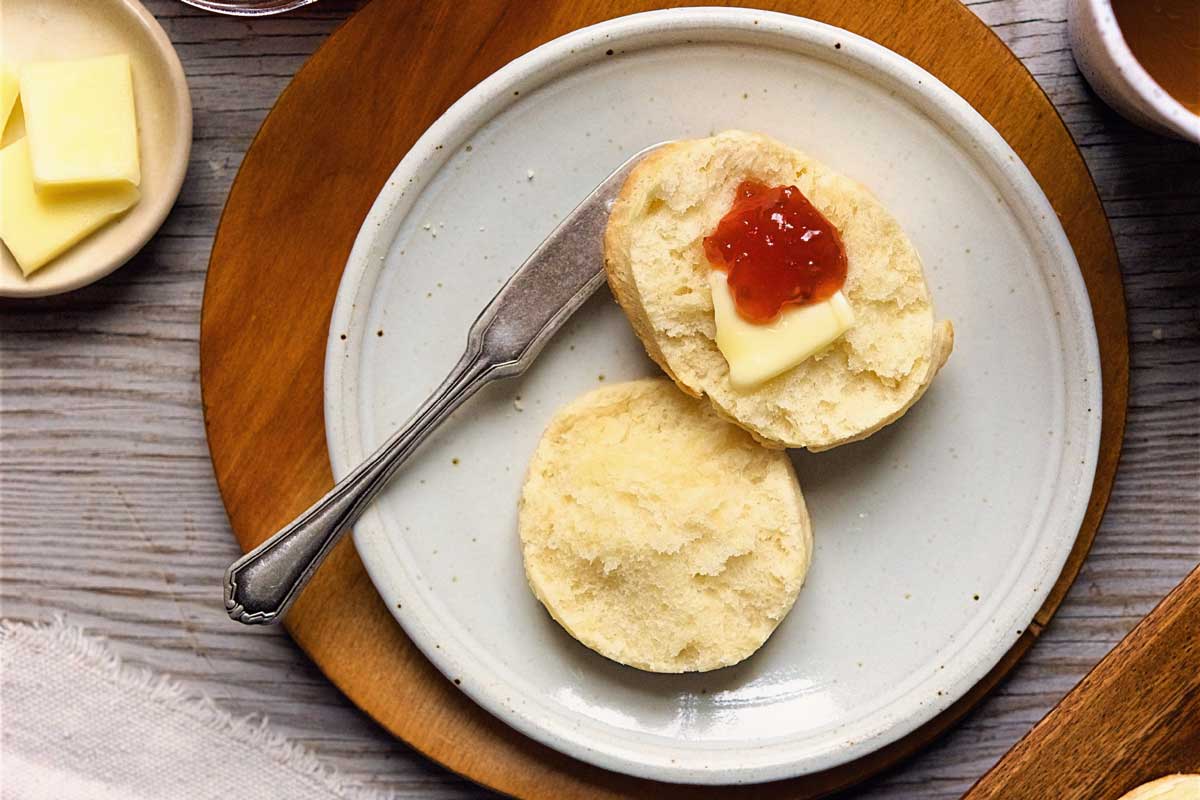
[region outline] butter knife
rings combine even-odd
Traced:
[[[331,550],[400,467],[438,425],[486,383],[524,373],[549,339],[605,280],[602,239],[610,208],[633,165],[665,142],[637,153],[609,176],[559,224],[489,302],[469,330],[465,352],[446,378],[399,431],[306,511],[229,567],[225,575],[225,606],[232,619],[247,624],[272,624],[280,619]]]

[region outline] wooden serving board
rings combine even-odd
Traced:
[[[390,172],[416,139],[452,102],[503,64],[558,35],[615,16],[681,3],[640,0],[478,0],[474,2],[375,0],[347,22],[303,67],[269,114],[240,168],[216,236],[205,292],[201,329],[201,379],[208,438],[218,484],[239,544],[249,550],[331,487],[323,427],[323,357],[330,313],[343,266],[364,216]],[[1031,646],[1062,600],[1089,549],[1113,484],[1124,427],[1128,382],[1128,347],[1123,289],[1109,227],[1085,164],[1050,102],[1014,55],[957,0],[861,2],[857,0],[777,0],[746,5],[811,17],[871,38],[923,66],[972,103],[1006,138],[1042,185],[1067,231],[1087,283],[1100,340],[1104,401],[1100,458],[1088,512],[1066,567],[1034,621],[992,671],[952,707],[907,737],[851,764],[798,779],[738,790],[670,786],[622,776],[577,762],[518,734],[473,704],[435,670],[405,636],[376,594],[349,539],[338,546],[293,608],[285,624],[296,641],[333,682],[377,722],[424,754],[477,782],[516,796],[545,798],[686,797],[813,797],[855,783],[915,753],[954,723],[1000,681]]]
[[[1172,773],[1200,773],[1200,567],[1196,568],[1018,744],[970,790],[963,800],[1038,800],[1042,798],[1087,798],[1113,800],[1139,785]]]

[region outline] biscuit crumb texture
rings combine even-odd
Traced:
[[[811,560],[812,536],[809,518],[791,462],[784,452],[763,448],[746,432],[720,418],[707,403],[682,394],[666,379],[646,379],[598,388],[564,407],[552,420],[534,454],[519,504],[519,528],[526,574],[534,594],[573,637],[607,658],[644,670],[667,673],[706,671],[738,663],[757,651],[792,607]]]
[[[898,418],[921,396],[953,347],[953,330],[949,322],[936,322],[920,259],[897,222],[866,188],[797,151],[763,135],[729,130],[710,138],[680,142],[652,153],[631,172],[612,211],[605,236],[605,261],[610,285],[651,357],[690,395],[707,397],[720,414],[746,429],[767,446],[822,450],[864,438]],[[729,380],[727,363],[716,346],[713,307],[702,243],[731,207],[737,186],[748,178],[772,185],[795,185],[840,231],[848,256],[848,276],[843,291],[853,307],[857,323],[830,347],[781,375],[749,391],[736,391]]]

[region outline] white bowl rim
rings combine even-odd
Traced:
[[[1085,3],[1100,24],[1096,26],[1101,42],[1120,70],[1120,77],[1138,97],[1161,116],[1157,121],[1187,140],[1200,143],[1200,116],[1192,112],[1161,86],[1134,55],[1116,18],[1112,8],[1112,0],[1079,0]]]

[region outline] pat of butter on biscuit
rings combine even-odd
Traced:
[[[736,390],[750,389],[789,370],[819,352],[844,334],[854,324],[854,315],[851,307],[841,290],[825,301],[802,306],[786,306],[775,321],[767,324],[750,323],[739,315],[724,272],[712,268],[709,275],[716,322],[716,344],[728,363],[730,380]]]
[[[73,61],[29,63],[23,66],[20,73],[20,93],[32,161],[33,181],[38,191],[91,189],[101,186],[121,185],[138,186],[140,182],[137,130],[129,55],[119,54]]]
[[[28,138],[23,138],[0,150],[0,238],[9,249],[23,273],[27,276],[133,205],[138,200],[139,190],[128,183],[101,189],[46,195],[34,190],[30,161]]]

